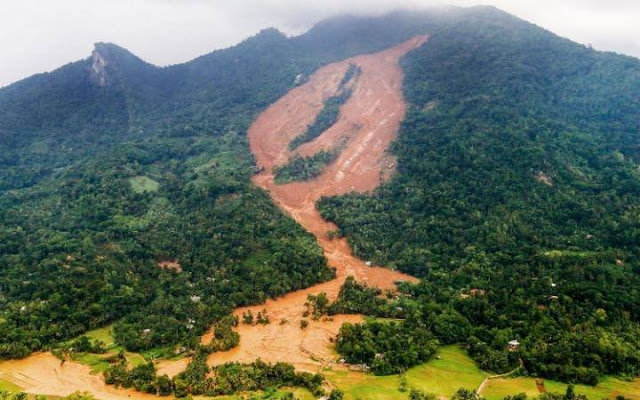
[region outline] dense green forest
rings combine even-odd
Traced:
[[[2,211],[2,257],[11,269],[4,272],[2,280],[4,322],[0,324],[2,357],[23,356],[46,345],[116,321],[114,330],[118,341],[130,350],[140,350],[180,343],[190,348],[215,319],[222,317],[237,305],[263,302],[268,296],[276,296],[332,277],[313,237],[280,213],[264,193],[252,187],[248,180],[251,169],[250,158],[240,159],[229,155],[244,138],[182,140],[169,139],[149,144],[128,145],[114,150],[107,156],[66,171],[60,180],[28,192],[7,194],[2,201],[9,203]],[[157,191],[134,191],[132,177],[150,176],[160,184]],[[158,261],[179,261],[181,272],[158,268]]]
[[[333,162],[339,155],[338,149],[328,151],[322,150],[309,157],[304,157],[296,154],[286,164],[274,167],[274,181],[278,184],[282,184],[294,181],[302,181],[312,179],[321,175],[325,167]]]
[[[172,379],[165,375],[157,376],[154,365],[150,363],[128,369],[126,363],[117,364],[105,372],[105,381],[118,387],[131,388],[148,393],[164,396],[173,395],[180,398],[190,395],[202,395],[210,397],[245,392],[256,391],[285,386],[306,388],[315,394],[320,395],[324,393],[321,386],[324,380],[321,375],[304,372],[296,372],[291,364],[279,363],[271,365],[258,360],[249,364],[229,363],[210,368],[206,363],[206,357],[197,353],[187,369]]]
[[[571,382],[595,383],[601,374],[640,375],[640,262],[640,172],[639,167],[640,61],[629,57],[593,51],[496,10],[489,19],[478,17],[473,23],[453,25],[434,31],[426,44],[403,59],[405,93],[410,108],[392,152],[399,158],[396,178],[370,196],[354,194],[320,200],[321,215],[337,224],[358,256],[425,278],[418,286],[405,289],[419,309],[403,323],[434,332],[442,343],[465,342],[482,368],[502,373],[516,366],[520,357],[527,372]],[[507,351],[507,342],[515,338],[521,342],[517,357]],[[438,332],[444,322],[448,332]]]

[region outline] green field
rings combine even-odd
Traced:
[[[442,397],[450,398],[458,388],[477,389],[489,374],[479,369],[465,351],[457,346],[447,346],[439,349],[435,357],[425,364],[410,369],[405,375],[407,388],[413,388]],[[355,371],[329,370],[322,371],[328,381],[344,392],[346,400],[364,399],[381,400],[404,399],[408,398],[408,392],[400,392],[401,380],[399,375],[379,376]],[[612,377],[606,377],[595,387],[584,385],[575,385],[575,393],[587,395],[590,400],[614,399],[616,395],[622,395],[631,400],[640,400],[640,379],[631,382]],[[480,394],[488,400],[502,400],[505,396],[524,393],[530,398],[540,396],[534,378],[524,377],[516,378],[498,378],[489,380]],[[548,392],[564,393],[568,385],[560,382],[544,380],[545,387]]]
[[[490,379],[487,383],[482,392],[482,395],[488,400],[502,400],[505,396],[510,395],[525,393],[528,398],[534,398],[540,395],[535,382],[534,378],[518,377],[516,378],[502,378]]]
[[[101,340],[105,345],[107,350],[107,354],[98,354],[84,353],[76,354],[73,358],[75,361],[88,366],[91,368],[92,373],[102,373],[111,365],[103,359],[110,354],[114,354],[125,350],[122,346],[117,345],[112,335],[112,325],[104,327],[89,331],[83,335],[95,340]],[[129,352],[125,352],[124,355],[128,363],[133,367],[141,365],[147,362],[146,358],[142,354]]]
[[[92,330],[85,333],[84,335],[91,339],[94,339],[102,341],[108,349],[113,349],[111,348],[116,347],[115,340],[112,335],[112,325],[110,325],[105,327]]]
[[[449,397],[460,387],[476,389],[487,375],[476,367],[474,363],[459,346],[447,346],[439,349],[435,357],[425,364],[410,369],[405,375],[408,388],[416,388],[435,395]],[[345,399],[367,399],[380,400],[403,399],[408,398],[408,391],[403,393],[399,390],[401,382],[399,375],[385,376],[379,376],[351,371],[334,371],[328,370],[323,372],[329,381],[345,393]]]
[[[159,183],[156,181],[146,176],[135,176],[137,177],[130,178],[129,181],[132,188],[136,193],[152,192],[156,192],[159,187]]]
[[[147,361],[144,356],[138,353],[134,353],[128,352],[126,354],[125,352],[125,357],[128,363],[133,367],[135,367],[147,363]]]
[[[401,381],[397,375],[387,376],[382,377],[355,371],[335,371],[327,370],[322,372],[329,382],[330,382],[345,393],[345,399],[350,400],[357,399],[390,400],[400,398],[407,398],[407,395],[402,393],[398,390]]]
[[[588,395],[589,399],[596,400],[604,398],[609,398],[613,399],[618,395],[622,395],[629,399],[636,400],[640,400],[640,378],[633,381],[627,381],[612,377],[604,377],[598,385],[594,387],[583,385],[575,385],[575,393]],[[568,384],[545,380],[545,386],[548,392],[564,392]]]
[[[454,394],[456,390],[462,387],[470,389],[476,389],[488,374],[478,368],[470,357],[459,346],[446,346],[438,350],[435,357],[425,364],[410,369],[406,374],[408,385],[426,392],[449,397]],[[440,359],[436,359],[439,355]]]
[[[1,379],[0,380],[0,391],[6,391],[12,393],[20,392],[23,389],[17,385],[16,385],[11,382]]]
[[[80,353],[73,356],[73,360],[81,364],[89,366],[92,374],[102,373],[107,370],[110,364],[103,359],[108,355],[102,354]]]
[[[575,392],[578,394],[585,394],[590,400],[613,399],[618,395],[622,395],[631,400],[640,400],[640,378],[630,382],[612,377],[606,377],[595,387],[584,385],[575,385]],[[517,378],[501,378],[489,380],[481,394],[488,400],[502,400],[504,396],[512,394],[525,393],[530,399],[540,395],[537,388],[534,378],[522,377]],[[544,384],[547,392],[565,393],[568,384],[548,380],[544,380]]]

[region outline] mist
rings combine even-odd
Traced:
[[[37,73],[53,70],[69,62],[88,57],[95,42],[102,41],[116,43],[149,62],[160,66],[184,62],[217,49],[233,45],[264,28],[275,27],[289,35],[296,35],[305,31],[321,19],[342,13],[377,14],[400,8],[422,8],[428,6],[447,4],[462,6],[486,4],[495,6],[577,42],[591,45],[598,49],[640,57],[640,2],[629,0],[564,0],[489,0],[485,1],[455,0],[440,2],[419,0],[314,0],[301,2],[294,0],[237,0],[233,1],[203,0],[19,0],[0,0],[0,87]]]

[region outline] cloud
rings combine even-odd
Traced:
[[[0,0],[0,87],[35,73],[52,70],[68,62],[84,58],[90,54],[94,42],[101,41],[112,42],[127,48],[144,59],[158,65],[165,65],[184,62],[218,48],[228,47],[264,28],[274,26],[289,34],[299,34],[323,18],[342,13],[361,13],[376,14],[402,7],[416,8],[446,2],[424,0],[130,0]],[[640,2],[633,0],[563,0],[452,0],[445,3],[464,6],[480,4],[492,4],[561,35],[583,43],[588,43],[599,49],[616,51],[640,57],[640,25],[635,21],[640,14]]]

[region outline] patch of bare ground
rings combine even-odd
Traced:
[[[182,270],[181,266],[179,262],[175,260],[171,261],[162,261],[158,262],[158,267],[162,269],[164,269],[173,270],[177,272],[181,272]]]
[[[543,172],[542,171],[538,171],[535,177],[537,181],[545,184],[549,186],[553,186],[553,182],[551,177]]]

